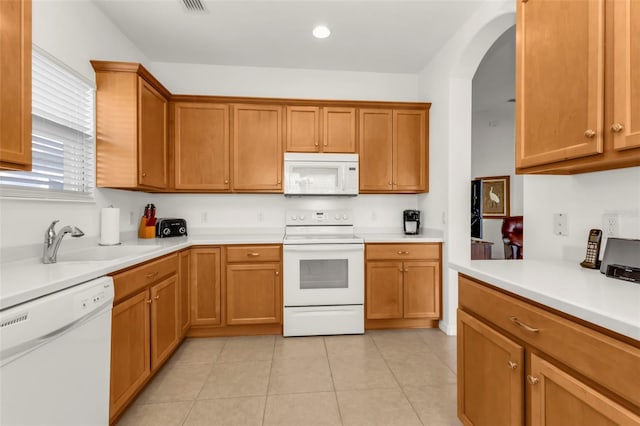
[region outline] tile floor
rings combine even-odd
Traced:
[[[455,337],[447,336],[437,329],[424,330],[396,330],[368,332],[364,335],[319,337],[284,338],[280,336],[267,336],[197,339],[187,339],[174,355],[122,417],[118,425],[184,425],[188,426],[201,425],[289,425],[296,426],[319,425],[417,425],[442,426],[461,425],[456,416],[456,368]]]

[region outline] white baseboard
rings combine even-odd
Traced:
[[[457,333],[457,328],[456,323],[450,324],[445,323],[444,321],[440,321],[439,324],[439,329],[449,336],[455,336]]]

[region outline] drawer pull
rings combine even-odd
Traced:
[[[411,254],[407,251],[398,251],[397,254],[400,255],[406,255]]]
[[[536,385],[539,381],[539,379],[531,375],[527,375],[527,379],[530,384],[532,385]]]
[[[158,295],[157,294],[154,298],[154,300],[159,300],[160,296]]]
[[[528,325],[523,323],[516,317],[511,316],[513,317],[509,317],[510,321],[514,323],[514,324],[527,331],[533,333],[537,333],[541,330],[536,328],[531,327]]]
[[[247,254],[248,256],[255,257],[260,256],[260,253],[256,252],[251,252]]]
[[[151,304],[152,302],[152,300],[151,299],[147,299],[146,302],[147,304]]]
[[[508,361],[508,367],[513,370],[517,369],[518,365],[518,364],[512,361]]]
[[[156,272],[149,273],[144,276],[148,279],[149,279],[153,278],[157,276],[159,272],[156,271]]]

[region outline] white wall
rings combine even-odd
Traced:
[[[432,102],[430,125],[430,193],[420,198],[421,209],[431,212],[427,226],[444,226],[445,242],[443,253],[443,318],[439,327],[448,333],[454,334],[456,329],[457,285],[457,273],[447,267],[449,261],[470,259],[470,216],[471,144],[472,113],[471,106],[472,78],[482,58],[497,38],[515,22],[515,3],[509,0],[499,1],[487,1],[442,48],[420,75],[420,96]]]
[[[90,59],[102,59],[136,61],[145,62],[146,58],[102,13],[91,1],[56,1],[34,0],[33,5],[33,42],[59,60],[91,81],[95,81],[94,74],[89,62]],[[72,224],[81,228],[88,237],[99,235],[99,209],[112,204],[122,208],[122,231],[134,230],[136,225],[129,225],[128,210],[138,210],[143,204],[144,194],[112,190],[96,190],[96,203],[88,203],[12,200],[7,198],[0,200],[0,245],[3,260],[10,256],[12,247],[42,244],[44,232],[52,220],[60,218],[60,225]]]
[[[515,125],[514,104],[510,103],[498,108],[474,112],[472,118],[473,122],[472,133],[472,154],[471,174],[472,178],[490,176],[510,176],[510,216],[523,215],[523,175],[515,175]],[[492,259],[504,259],[504,254],[501,231],[502,219],[490,219],[484,218],[482,222],[483,228],[483,240],[493,242],[492,253]]]
[[[524,245],[526,258],[557,259],[579,262],[584,259],[589,229],[594,228],[602,229],[602,215],[606,213],[616,213],[620,215],[620,237],[629,238],[640,238],[640,167],[566,176],[524,176]],[[568,215],[568,236],[558,236],[553,233],[553,213],[564,213]]]
[[[193,94],[227,96],[269,97],[284,98],[367,100],[413,101],[419,100],[418,85],[418,76],[414,74],[395,74],[358,72],[273,68],[184,64],[153,62],[148,69],[174,94]]]

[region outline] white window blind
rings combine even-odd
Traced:
[[[19,196],[33,196],[39,198],[91,198],[95,184],[95,144],[94,131],[95,89],[79,75],[34,46],[33,52],[32,73],[32,172],[0,172],[0,185],[5,195],[15,193]]]

